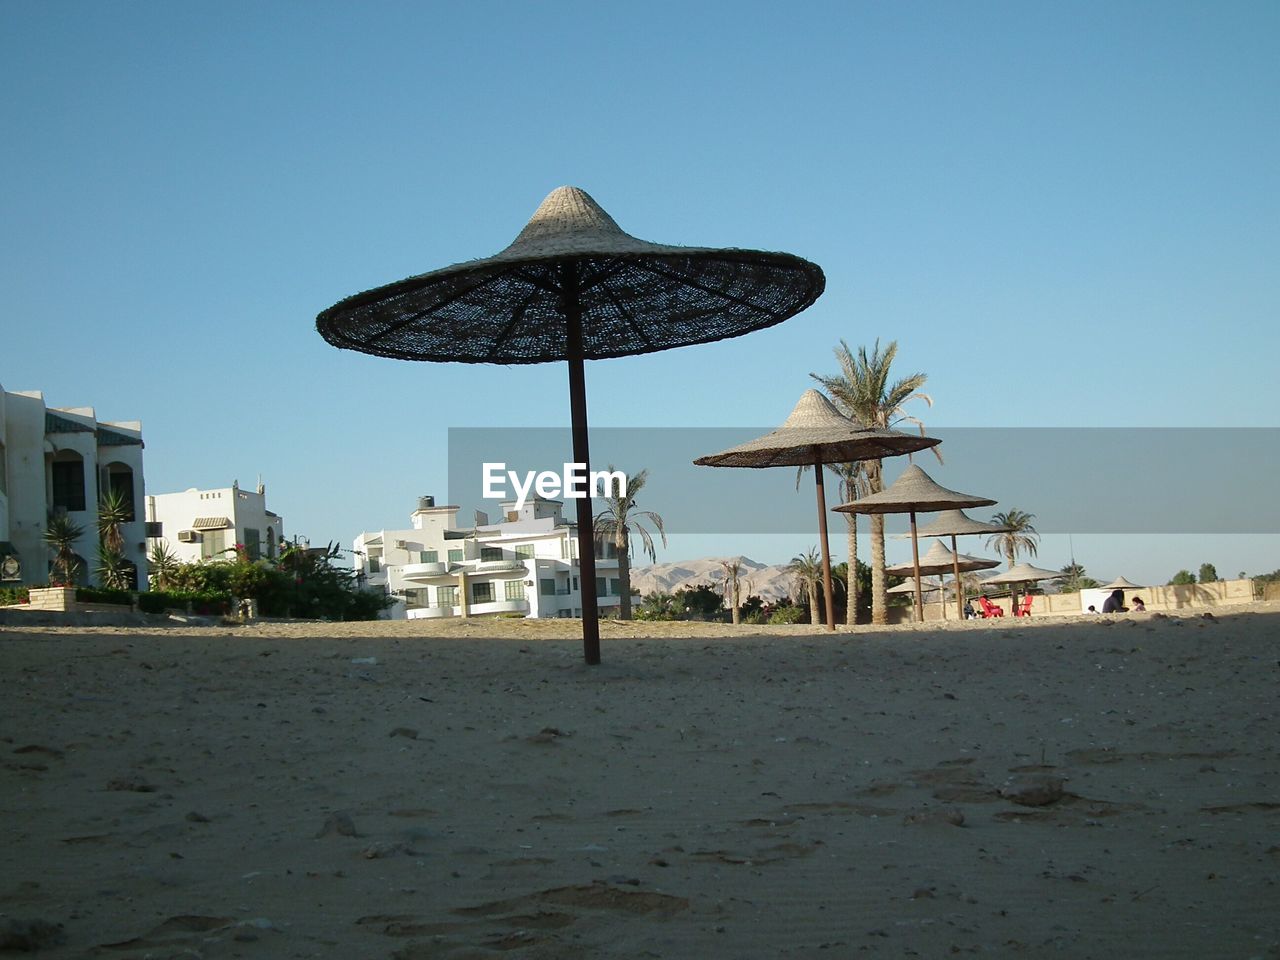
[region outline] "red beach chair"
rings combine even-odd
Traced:
[[[1033,600],[1032,596],[1028,594],[1024,596],[1020,605],[1015,612],[1015,616],[1020,617],[1030,617]]]
[[[1002,608],[993,604],[985,597],[979,597],[978,600],[984,618],[1002,617],[1005,614]]]

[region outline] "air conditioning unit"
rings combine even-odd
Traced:
[[[183,530],[178,532],[178,541],[185,543],[196,543],[201,542],[201,534],[193,530]]]
[[[402,540],[395,540],[394,543],[394,549],[400,550],[404,550],[407,548],[406,541]]]

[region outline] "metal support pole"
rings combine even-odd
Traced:
[[[955,580],[957,620],[964,620],[963,606],[964,602],[964,591],[959,564],[956,534],[951,534],[951,544],[954,564],[953,569]]]
[[[561,267],[561,291],[566,323],[566,343],[568,360],[573,457],[588,478],[590,473],[589,458],[588,429],[578,270],[577,264],[570,262]],[[600,664],[599,616],[596,583],[592,503],[588,490],[576,501],[583,629],[584,659],[588,665]]]

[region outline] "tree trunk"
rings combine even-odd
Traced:
[[[856,624],[859,595],[858,562],[857,514],[845,514],[847,527],[849,562],[847,580],[847,612],[846,621],[847,625],[852,626]]]
[[[629,538],[623,535],[615,538],[615,543],[618,565],[620,595],[619,616],[620,620],[628,621],[632,619],[632,612],[629,559]]]
[[[812,581],[807,584],[811,615],[811,624],[815,626],[822,625],[823,619],[819,607],[819,600],[817,583]]]
[[[871,532],[872,566],[871,574],[872,582],[872,623],[878,625],[887,624],[887,579],[885,569],[885,548],[884,515],[874,513],[870,518]]]
[[[732,624],[736,626],[740,624],[740,591],[736,575],[731,585],[731,594],[732,600],[731,604],[732,612]]]

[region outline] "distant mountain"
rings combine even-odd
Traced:
[[[755,562],[745,557],[731,558],[708,558],[653,565],[635,568],[631,572],[631,583],[643,596],[653,593],[672,593],[682,588],[706,584],[718,587],[725,575],[720,561],[738,559],[742,563],[743,597],[758,595],[767,601],[775,601],[794,594],[794,576],[779,565],[769,566]]]

